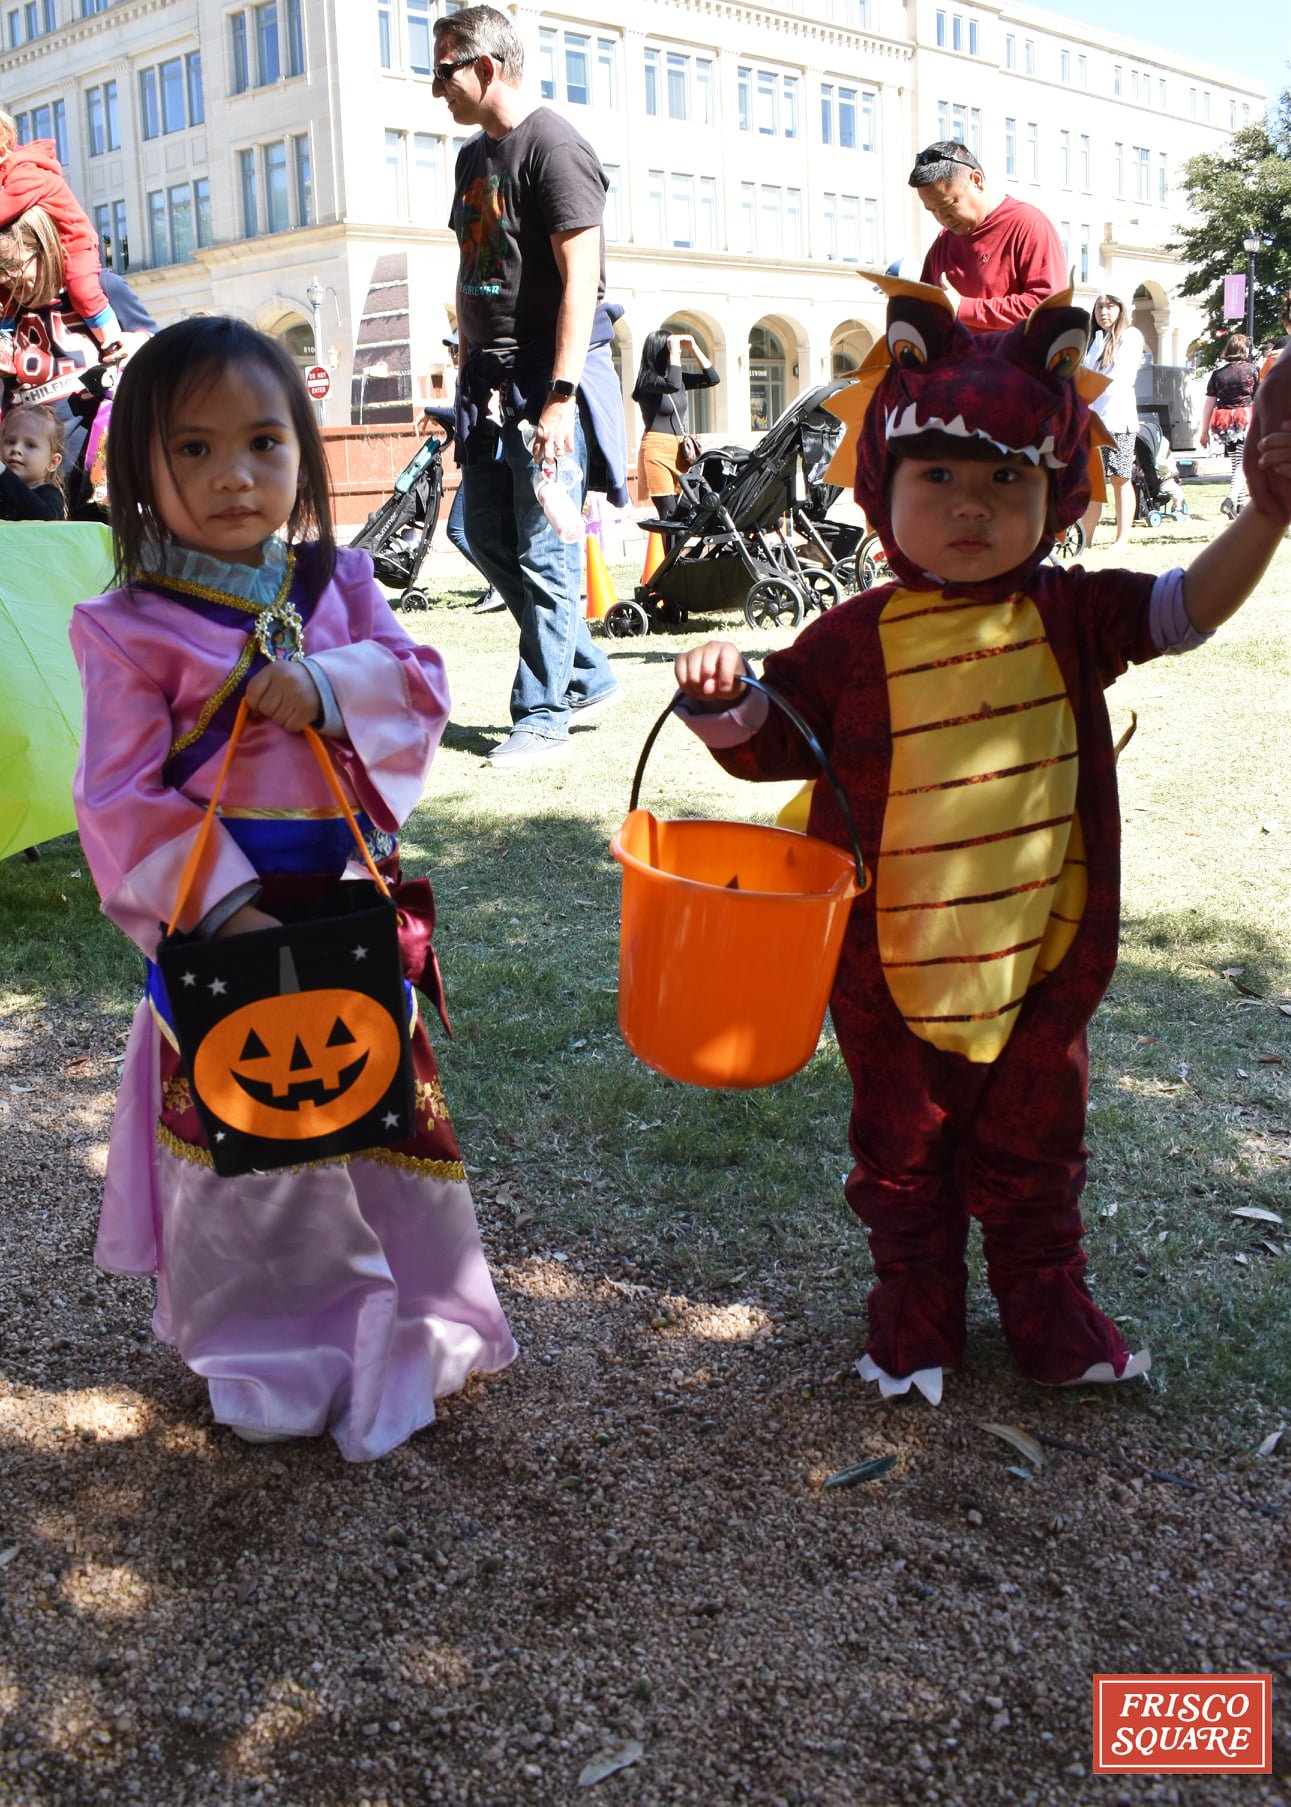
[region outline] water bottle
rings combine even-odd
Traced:
[[[560,483],[556,460],[535,465],[533,477],[534,494],[551,528],[563,543],[575,543],[583,537],[584,525],[581,507],[573,494]],[[533,452],[534,427],[526,421],[520,428],[527,450]],[[565,471],[572,471],[576,483],[581,474],[571,456],[565,462]]]

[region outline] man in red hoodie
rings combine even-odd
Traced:
[[[941,287],[954,304],[960,322],[972,332],[1003,330],[1028,317],[1041,300],[1067,287],[1067,269],[1061,243],[1051,222],[1040,210],[1009,195],[994,196],[977,159],[962,143],[938,140],[919,153],[908,181],[942,229],[924,260],[922,282]]]

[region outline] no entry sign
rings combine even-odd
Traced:
[[[331,383],[330,374],[327,368],[319,363],[306,370],[306,385],[311,398],[322,400],[329,394]]]

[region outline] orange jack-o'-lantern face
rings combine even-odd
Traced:
[[[319,989],[284,993],[241,1007],[215,1025],[203,1039],[194,1058],[193,1077],[196,1090],[221,1119],[242,1133],[278,1140],[304,1140],[346,1128],[380,1102],[398,1069],[401,1051],[398,1027],[385,1010],[369,996],[348,990]]]

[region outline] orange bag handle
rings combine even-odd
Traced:
[[[249,716],[247,701],[244,697],[240,703],[213,792],[180,876],[170,927],[173,932],[179,922],[200,868],[210,838],[216,810],[236,748]],[[303,733],[333,795],[339,805],[369,872],[383,896],[390,900],[389,887],[376,865],[366,844],[324,744],[314,729],[306,726]]]

